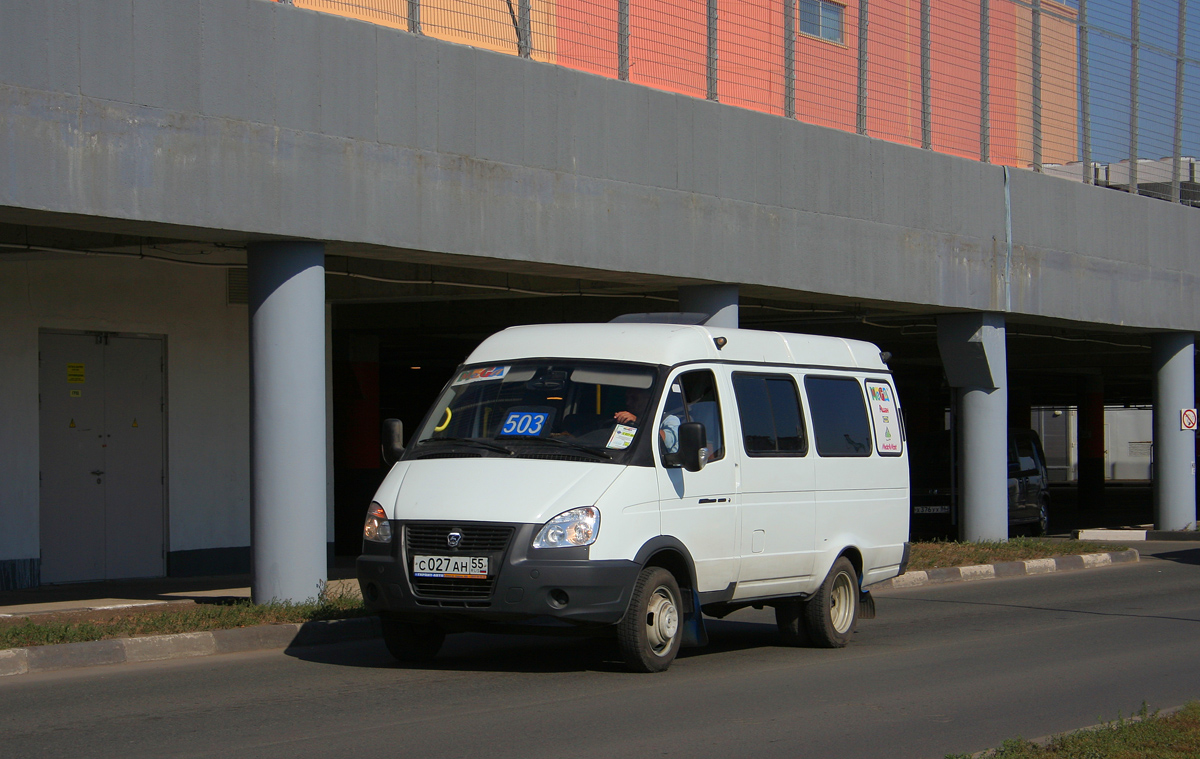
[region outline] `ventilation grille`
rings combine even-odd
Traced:
[[[458,526],[448,523],[441,524],[410,524],[405,526],[406,544],[410,555],[417,553],[451,554],[455,553],[470,554],[502,552],[506,549],[513,530],[511,526],[498,527],[486,526]],[[463,535],[456,550],[450,549],[447,540],[448,534],[456,529]]]
[[[248,271],[244,268],[226,268],[227,276],[227,304],[232,305],[236,304],[243,305],[248,304]]]

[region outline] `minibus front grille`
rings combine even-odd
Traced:
[[[477,608],[487,608],[491,606],[491,601],[471,601],[440,599],[432,599],[416,598],[415,603],[419,606],[425,607],[470,609]]]
[[[412,577],[413,592],[421,596],[435,597],[441,599],[469,600],[490,599],[495,582],[495,577],[483,579],[435,578],[424,578]]]
[[[455,602],[486,601],[491,598],[495,583],[514,531],[512,525],[481,525],[473,523],[445,523],[409,523],[404,527],[406,553],[410,557],[416,555],[464,555],[487,556],[489,560],[489,575],[486,579],[470,578],[432,578],[411,576],[411,563],[409,577],[414,594],[419,597],[442,599]],[[450,547],[450,533],[456,533],[456,547]]]
[[[450,523],[410,523],[405,526],[406,546],[410,555],[427,552],[435,554],[471,554],[482,555],[505,551],[513,532],[513,526],[476,525],[469,523],[458,524]],[[461,536],[454,551],[449,548],[448,536],[452,532],[458,532]]]

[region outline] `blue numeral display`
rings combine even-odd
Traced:
[[[542,412],[511,412],[507,417],[499,434],[503,435],[540,436],[550,414]]]

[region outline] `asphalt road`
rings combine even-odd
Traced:
[[[1137,710],[1145,700],[1153,708],[1175,706],[1200,696],[1200,544],[1154,545],[1159,554],[1138,564],[1061,574],[895,591],[877,595],[878,619],[861,622],[853,644],[842,650],[788,649],[778,644],[770,611],[747,610],[708,625],[713,646],[685,654],[663,675],[635,675],[620,670],[614,645],[593,641],[468,635],[452,637],[434,667],[411,669],[395,666],[379,641],[300,650],[256,653],[15,677],[0,681],[0,756],[61,756],[461,757],[473,759],[548,757],[934,757],[989,748],[1014,735],[1033,737],[1082,727]]]

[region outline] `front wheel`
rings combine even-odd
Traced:
[[[382,636],[386,646],[393,657],[402,662],[411,663],[428,662],[434,658],[444,642],[445,634],[440,627],[430,624],[417,624],[402,622],[384,614],[381,618]]]
[[[666,670],[678,653],[681,641],[681,596],[677,581],[668,570],[658,567],[646,567],[641,572],[635,584],[629,608],[617,629],[618,644],[623,657],[630,668],[639,672],[657,672]]]
[[[848,644],[857,624],[859,599],[859,587],[857,575],[851,562],[844,556],[837,559],[815,595],[805,603],[804,620],[810,642],[817,647],[840,648]]]

